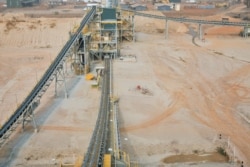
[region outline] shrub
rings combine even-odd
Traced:
[[[217,147],[216,150],[218,153],[226,157],[228,157],[228,156],[224,148],[220,147]]]

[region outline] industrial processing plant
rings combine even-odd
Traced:
[[[96,1],[32,1],[9,0],[0,2],[0,105],[0,167],[14,166],[33,167],[39,166],[82,167],[186,167],[190,166],[209,167],[246,167],[250,165],[250,60],[249,53],[250,11],[246,2],[234,1],[227,2],[213,1],[181,1],[177,0],[131,1],[118,1],[114,0]]]

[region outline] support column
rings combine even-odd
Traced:
[[[168,37],[168,20],[166,18],[165,27],[165,39],[169,38]]]
[[[135,28],[134,19],[134,15],[132,15],[132,28],[133,38],[133,42],[135,42]]]
[[[86,46],[89,41],[88,42],[88,37],[87,36],[83,36],[84,46],[84,64],[85,62],[84,67],[84,74],[86,75],[89,71],[89,56],[87,48],[89,47]]]
[[[248,39],[248,34],[250,27],[248,26],[245,28],[247,29],[246,32],[246,36]]]
[[[119,41],[122,43],[123,41],[123,37],[122,39],[123,33],[123,27],[121,23],[119,29],[120,27],[119,31],[120,30],[119,38],[120,37]],[[122,19],[122,14],[120,13],[121,21]]]
[[[32,102],[23,114],[22,117],[22,131],[24,131],[25,122],[27,122],[31,120],[32,121],[35,132],[37,132],[37,126],[34,116],[34,112],[33,112],[37,106],[38,106],[39,102],[33,102],[33,104]]]
[[[245,38],[245,37],[246,33],[245,35],[246,29],[245,25],[243,28],[242,35],[242,37]]]
[[[60,65],[60,68],[59,66],[56,72],[55,81],[55,96],[57,96],[58,91],[58,87],[62,85],[63,83],[64,90],[65,98],[68,98],[68,95],[66,87],[65,75],[63,65]]]
[[[250,27],[245,26],[243,32],[243,36],[244,38],[248,38],[248,31],[250,28]]]
[[[203,24],[199,24],[199,39],[202,40],[203,38],[202,25]]]

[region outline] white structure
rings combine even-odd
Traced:
[[[188,0],[185,2],[190,3],[196,3],[196,0]]]
[[[100,4],[98,3],[87,3],[87,7],[90,8],[94,6],[100,6]]]
[[[174,5],[174,10],[176,11],[180,11],[180,5],[181,4],[177,3],[175,4]]]
[[[112,6],[112,0],[100,0],[101,2],[101,6],[105,8],[111,8]]]

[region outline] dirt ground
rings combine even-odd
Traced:
[[[237,155],[241,158],[248,160],[250,156],[248,143],[250,138],[249,125],[244,119],[241,119],[238,113],[243,112],[248,113],[249,105],[249,74],[250,68],[248,55],[249,51],[248,46],[250,41],[237,37],[226,36],[222,37],[211,36],[207,38],[207,44],[201,47],[193,46],[191,36],[184,34],[171,34],[168,40],[164,40],[163,35],[150,35],[143,33],[137,33],[137,42],[134,44],[128,44],[124,48],[124,52],[128,54],[133,54],[137,56],[137,63],[116,62],[114,70],[116,68],[115,82],[117,93],[120,97],[120,107],[123,120],[121,129],[125,138],[127,138],[129,142],[123,146],[128,149],[130,154],[141,162],[144,162],[146,166],[157,166],[164,157],[173,154],[190,154],[193,150],[207,151],[211,151],[215,150],[215,140],[220,133],[225,137],[230,137],[234,145],[237,149]],[[153,95],[149,96],[136,91],[137,84],[151,91]]]
[[[164,22],[140,17],[136,17],[136,43],[123,43],[121,47],[121,56],[136,55],[136,61],[114,61],[114,94],[120,98],[119,124],[121,132],[122,147],[130,156],[133,161],[137,161],[143,166],[197,166],[204,167],[215,166],[222,167],[233,166],[233,164],[215,161],[210,163],[200,162],[192,162],[168,164],[163,161],[169,156],[185,154],[190,155],[196,153],[200,156],[212,154],[218,146],[224,146],[231,156],[234,147],[237,160],[243,160],[249,167],[250,151],[249,143],[250,139],[249,116],[250,100],[250,66],[249,49],[250,39],[244,39],[236,35],[242,30],[238,28],[216,27],[206,27],[205,43],[195,39],[196,45],[192,42],[192,36],[188,33],[190,27],[195,27],[196,25],[185,24],[170,22],[169,38],[165,39],[161,30],[165,28]],[[44,96],[41,103],[35,114],[39,129],[39,133],[34,133],[30,123],[23,132],[19,129],[9,142],[0,150],[0,166],[58,166],[63,156],[73,159],[83,155],[86,151],[94,127],[99,105],[100,91],[91,88],[90,83],[80,76],[76,77],[69,69],[67,77],[67,85],[70,95],[68,99],[63,99],[63,92],[55,99],[53,83]],[[21,101],[29,92],[68,39],[68,32],[81,18],[27,18],[21,13],[17,14],[9,13],[0,18],[0,100],[1,105],[0,114],[0,123],[3,124]],[[230,142],[230,148],[226,147],[228,138]],[[222,140],[217,136],[222,134]]]

